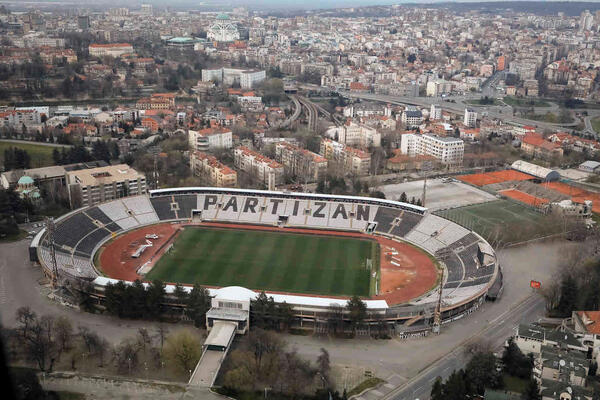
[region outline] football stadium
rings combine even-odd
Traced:
[[[407,326],[431,325],[437,308],[442,322],[453,320],[477,308],[487,298],[496,298],[502,290],[502,276],[493,248],[478,234],[448,219],[432,214],[425,208],[400,202],[374,198],[256,190],[194,187],[152,190],[146,195],[109,200],[94,206],[78,209],[55,220],[51,231],[43,229],[31,242],[30,257],[41,264],[48,277],[57,276],[61,284],[87,288],[100,305],[103,300],[103,291],[107,284],[119,281],[131,282],[137,279],[147,282],[157,279],[167,282],[166,293],[172,293],[177,282],[188,287],[196,283],[206,286],[214,298],[237,300],[243,298],[249,301],[263,291],[277,303],[290,304],[299,325],[314,326],[335,306],[343,308],[349,298],[356,295],[363,299],[369,312],[392,323]]]

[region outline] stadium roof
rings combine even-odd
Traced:
[[[560,176],[558,172],[544,167],[521,160],[516,160],[511,166],[512,169],[528,174],[547,181],[554,181],[559,180]]]

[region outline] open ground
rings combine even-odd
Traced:
[[[427,181],[426,201],[425,205],[428,209],[433,210],[465,206],[467,205],[487,202],[497,199],[493,195],[463,183],[454,181],[445,183],[443,179],[431,179]],[[414,197],[416,199],[422,199],[424,180],[415,181],[381,186],[380,190],[385,194],[387,199],[394,200],[398,200],[400,196],[404,191],[409,201]]]

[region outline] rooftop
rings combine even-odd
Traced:
[[[140,178],[144,178],[144,175],[125,164],[121,164],[117,165],[88,169],[67,172],[68,179],[70,183],[78,183],[84,186],[96,186],[102,184],[107,184],[115,182],[121,182],[127,180],[136,180]]]

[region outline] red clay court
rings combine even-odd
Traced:
[[[534,180],[533,176],[514,170],[504,170],[492,172],[458,176],[457,179],[470,184],[478,186],[482,186],[509,181],[515,181]]]
[[[510,198],[532,206],[537,207],[549,203],[547,199],[539,197],[534,196],[524,192],[514,189],[509,189],[505,190],[499,191],[501,194]]]
[[[544,187],[561,193],[566,195],[571,196],[573,202],[582,203],[586,200],[592,200],[592,210],[596,213],[600,213],[600,193],[595,193],[560,182],[548,182],[543,184]]]
[[[379,294],[372,299],[386,300],[389,305],[400,304],[421,296],[431,290],[438,281],[438,270],[431,258],[423,251],[411,245],[382,237],[360,233],[296,228],[281,228],[264,226],[217,223],[185,224],[167,224],[163,223],[144,227],[125,233],[106,243],[99,251],[99,255],[96,259],[97,267],[109,278],[128,280],[143,279],[137,272],[140,267],[147,263],[151,265],[155,264],[168,248],[182,228],[187,225],[213,227],[243,230],[254,230],[351,237],[374,240],[378,241],[380,248],[380,287]],[[152,240],[153,246],[149,248],[138,258],[131,257],[138,247],[146,242],[146,234],[156,234],[160,238]],[[292,293],[297,296],[303,293]]]

